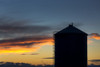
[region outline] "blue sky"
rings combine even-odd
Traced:
[[[40,23],[36,23],[34,24],[45,25],[52,27],[59,26],[57,25],[62,25],[66,23],[66,26],[64,25],[65,28],[68,24],[68,23],[72,23],[71,22],[83,24],[83,26],[86,31],[86,32],[91,33],[95,32],[99,33],[99,28],[98,30],[100,23],[100,10],[99,5],[100,7],[100,1],[98,0],[7,0],[9,1],[5,0],[1,0],[0,3],[0,13],[1,17],[5,17],[4,16],[16,19],[17,20],[30,20],[30,22],[37,21],[41,22]]]

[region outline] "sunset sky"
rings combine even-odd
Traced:
[[[36,65],[42,64],[43,65],[48,64],[53,65],[54,63],[53,56],[54,58],[54,43],[53,34],[68,26],[69,24],[73,22],[76,27],[82,30],[87,33],[88,33],[88,64],[100,64],[100,0],[0,0],[0,62],[11,62],[18,63],[16,62],[24,63],[28,63]],[[61,46],[63,46],[62,44]]]

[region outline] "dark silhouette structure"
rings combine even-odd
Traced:
[[[73,25],[74,24],[70,25],[66,28],[60,31],[55,34],[54,33],[55,39],[55,67],[87,67],[87,34],[84,32],[80,30],[73,26]]]

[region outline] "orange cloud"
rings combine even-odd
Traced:
[[[52,37],[44,36],[35,36],[31,37],[25,37],[12,39],[4,40],[0,40],[0,53],[22,53],[29,52],[33,52],[41,48],[41,46],[46,45],[53,45],[53,38]]]
[[[0,53],[2,54],[3,53],[20,53],[18,54],[28,52],[33,52],[40,48],[40,46],[38,47],[25,48],[21,47],[23,48],[16,48],[4,49],[0,49]]]
[[[88,38],[88,44],[92,44],[94,42],[90,39],[100,40],[100,34],[96,33],[91,33]]]
[[[93,39],[100,40],[100,35],[97,33],[94,33],[90,34],[90,35],[89,39]]]

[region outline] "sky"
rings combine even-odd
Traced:
[[[0,0],[0,62],[11,62],[18,63],[16,62],[24,63],[28,63],[36,65],[42,64],[48,64],[53,65],[54,63],[54,43],[53,34],[68,26],[69,24],[73,22],[76,27],[82,30],[87,33],[88,33],[88,62],[89,66],[91,64],[99,65],[100,63],[100,29],[99,31],[100,25],[100,0]]]

